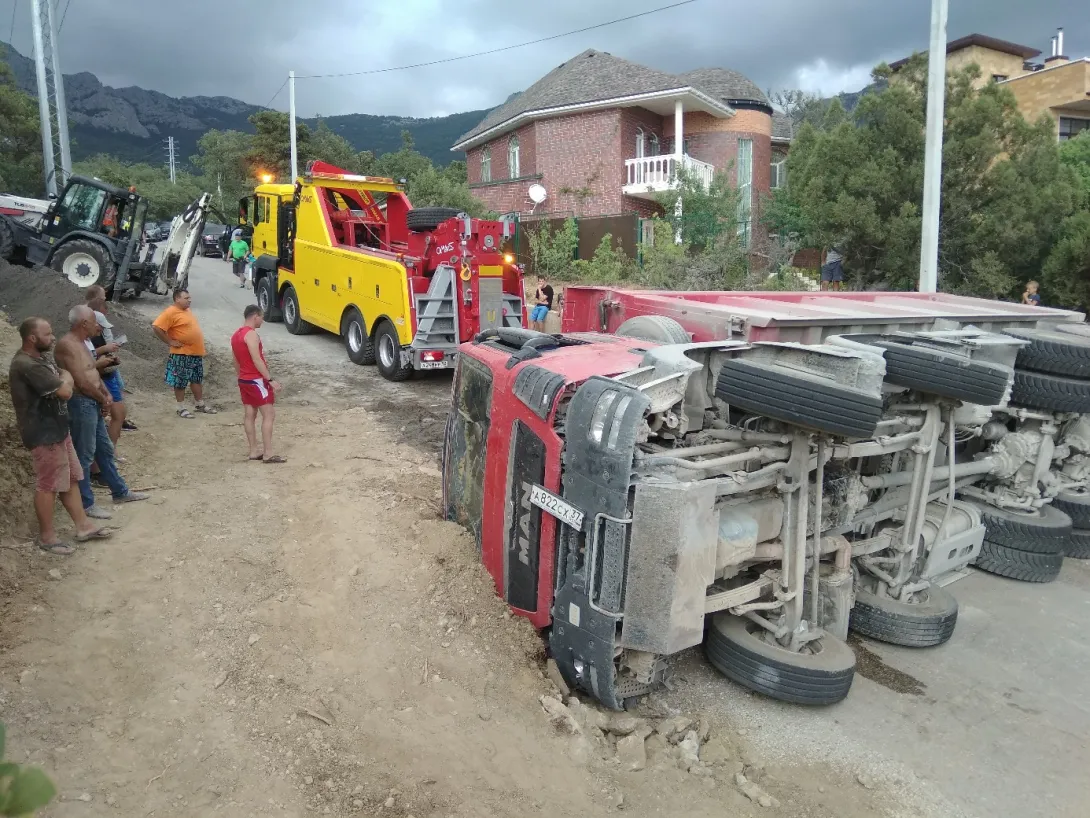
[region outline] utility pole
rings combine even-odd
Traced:
[[[295,184],[298,177],[297,152],[296,104],[295,103],[295,71],[289,71],[289,106],[290,140],[291,184]]]
[[[64,185],[71,173],[70,145],[64,88],[57,44],[57,30],[52,0],[32,0],[32,23],[38,96],[46,190],[48,195],[55,196]]]
[[[946,43],[948,0],[932,0],[930,45],[928,58],[927,110],[921,248],[919,292],[937,293],[937,287],[941,193],[946,61]]]
[[[174,136],[168,136],[168,157],[169,177],[172,184],[176,184],[175,146]]]

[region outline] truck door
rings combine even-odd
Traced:
[[[267,194],[258,192],[253,198],[253,226],[252,251],[256,258],[266,254],[275,257],[279,257],[278,222],[278,212],[279,198]]]
[[[62,197],[53,210],[53,218],[47,223],[43,221],[43,233],[53,237],[59,237],[76,230],[97,231],[102,222],[104,208],[108,195],[105,190],[79,183],[71,183],[64,192]]]

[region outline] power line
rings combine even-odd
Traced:
[[[284,89],[289,81],[286,78],[284,82],[276,92],[270,99],[268,103],[264,107],[268,109],[276,98]]]
[[[678,2],[597,24],[533,40],[469,54],[413,64],[352,72],[309,75],[297,75],[296,79],[349,77],[390,72],[431,66],[496,54],[595,30],[677,8],[696,2],[698,0],[681,0]]]
[[[58,35],[63,28],[63,27],[68,10],[70,6],[71,0],[67,0],[58,28]]]
[[[8,41],[10,45],[13,40],[16,21],[16,14],[18,6],[18,0],[14,0],[13,5],[11,28]]]

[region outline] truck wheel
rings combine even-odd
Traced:
[[[1053,507],[1067,514],[1071,519],[1073,527],[1081,529],[1090,529],[1090,492],[1085,489],[1080,489],[1072,491],[1062,492],[1050,503]]]
[[[691,343],[691,337],[677,321],[668,317],[656,315],[647,315],[634,317],[626,320],[618,328],[614,334],[618,336],[632,338],[660,344],[686,344]]]
[[[439,225],[448,220],[459,215],[462,211],[454,208],[442,207],[420,207],[409,211],[406,217],[407,226],[410,231],[417,232],[429,232],[435,230]]]
[[[258,281],[256,287],[256,294],[258,306],[262,309],[265,319],[271,322],[282,321],[283,315],[277,304],[277,299],[272,284],[271,279],[267,276],[262,276]]]
[[[1057,578],[1062,567],[1063,559],[1062,554],[1032,553],[985,540],[979,554],[972,564],[986,572],[1013,579],[1028,582],[1045,583],[1053,581]]]
[[[1070,331],[1057,327],[1053,329],[1008,329],[1003,332],[1013,337],[1032,342],[1018,352],[1017,364],[1020,368],[1040,372],[1084,378],[1090,378],[1090,336],[1083,334],[1085,330],[1082,324],[1075,324]]]
[[[778,700],[799,704],[826,705],[838,702],[846,697],[853,681],[856,663],[854,653],[846,644],[828,634],[811,644],[815,653],[796,653],[764,641],[762,628],[749,620],[726,613],[718,613],[712,618],[705,642],[705,651],[710,663],[727,677],[751,689]]]
[[[352,308],[345,316],[342,322],[342,334],[350,361],[358,365],[373,365],[376,361],[375,349],[374,344],[365,327],[363,319],[358,310]]]
[[[74,239],[62,245],[54,252],[50,265],[54,270],[63,274],[77,287],[84,288],[96,285],[105,286],[106,281],[113,281],[115,273],[113,261],[101,245],[93,241],[81,239]]]
[[[1055,375],[1020,370],[1016,370],[1012,394],[1011,403],[1049,411],[1086,413],[1090,412],[1090,381]]]
[[[1063,541],[1063,552],[1064,556],[1082,560],[1086,560],[1090,559],[1090,530],[1086,530],[1074,529],[1068,538]]]
[[[1057,508],[1046,506],[1036,512],[1028,513],[996,508],[978,503],[974,503],[980,512],[982,521],[985,527],[987,540],[1019,551],[1053,555],[1061,553],[1063,541],[1069,536],[1072,530],[1071,518]]]
[[[948,641],[954,632],[958,613],[958,603],[950,593],[935,584],[918,596],[920,602],[906,603],[887,597],[883,597],[862,589],[856,592],[855,604],[851,611],[849,625],[852,631],[887,643],[912,647],[927,647],[940,645]]]
[[[732,406],[805,428],[849,438],[868,438],[873,436],[882,412],[882,398],[838,383],[834,380],[772,364],[757,364],[741,359],[733,359],[726,363],[720,373],[715,395]]]
[[[393,326],[384,319],[379,325],[374,337],[373,342],[376,354],[376,362],[380,373],[385,379],[395,382],[403,381],[409,378],[413,371],[411,363],[401,364],[401,342]]]
[[[285,327],[290,334],[297,335],[310,334],[314,329],[313,325],[301,318],[297,295],[293,287],[288,286],[284,292],[282,308]]]
[[[991,407],[1001,403],[1006,394],[1012,378],[1012,369],[998,364],[970,360],[945,350],[887,339],[876,339],[865,342],[883,350],[886,366],[886,381],[924,393]]]
[[[9,261],[14,254],[15,246],[14,233],[10,225],[4,217],[0,217],[0,260]]]

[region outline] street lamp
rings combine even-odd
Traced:
[[[942,151],[946,65],[946,40],[948,0],[932,0],[930,45],[928,60],[927,108],[920,269],[919,292],[937,293],[937,280],[941,199]]]

